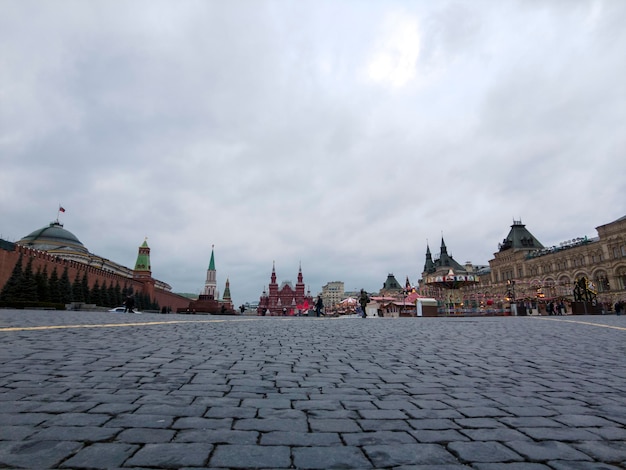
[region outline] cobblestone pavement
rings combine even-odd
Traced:
[[[0,468],[179,468],[314,469],[351,468],[460,470],[465,469],[626,469],[626,316],[352,319],[182,316],[0,310]]]

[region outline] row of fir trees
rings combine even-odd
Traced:
[[[104,307],[114,307],[122,305],[127,297],[133,296],[135,301],[135,307],[141,310],[159,310],[158,303],[152,301],[147,295],[134,292],[132,288],[125,285],[122,289],[118,281],[114,286],[113,282],[100,284],[97,279],[90,289],[86,270],[80,278],[78,273],[73,282],[70,282],[67,265],[59,277],[56,266],[48,274],[47,265],[33,273],[32,258],[28,258],[28,262],[23,268],[23,255],[20,255],[11,275],[0,293],[0,303],[16,305],[21,303],[56,304],[67,304],[71,302],[93,304]]]

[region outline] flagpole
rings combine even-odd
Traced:
[[[65,212],[65,210],[59,202],[57,214],[57,218],[56,223],[60,225],[61,225],[59,220],[61,211],[62,212]]]

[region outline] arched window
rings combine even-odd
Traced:
[[[567,276],[561,276],[558,281],[557,294],[559,296],[564,297],[572,294],[573,286],[569,277]]]
[[[621,289],[626,289],[626,267],[619,267],[617,271],[617,278],[618,288]]]
[[[594,283],[598,292],[605,292],[610,291],[610,287],[609,283],[608,278],[605,271],[599,270],[594,275]]]

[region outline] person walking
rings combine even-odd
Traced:
[[[362,311],[362,318],[366,318],[367,317],[366,308],[367,305],[370,301],[370,299],[366,292],[362,289],[361,288],[359,299],[359,303],[361,307]]]
[[[124,313],[133,313],[134,305],[134,297],[132,296],[128,296],[126,299],[125,304],[125,308]]]
[[[615,304],[614,306],[615,312],[617,316],[620,316],[623,310],[623,302],[620,300],[618,300]]]
[[[324,314],[322,311],[322,310],[324,306],[321,296],[318,296],[316,301],[315,306],[316,316],[319,317]]]

